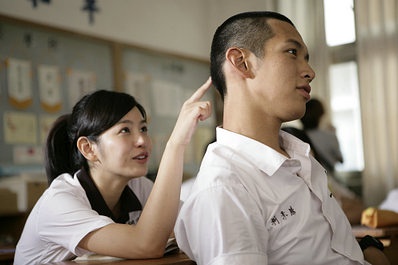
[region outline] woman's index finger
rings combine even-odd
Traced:
[[[205,83],[199,88],[195,91],[193,95],[187,100],[189,101],[199,101],[207,91],[210,87],[212,83],[211,81],[211,77],[209,77]]]

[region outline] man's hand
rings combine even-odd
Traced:
[[[375,247],[369,246],[371,247],[366,248],[363,253],[364,253],[365,260],[372,264],[373,265],[391,265],[390,261],[388,259],[384,253],[382,251]]]

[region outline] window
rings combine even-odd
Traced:
[[[332,64],[329,65],[329,78],[331,117],[332,122],[336,130],[344,160],[342,164],[337,166],[336,170],[341,172],[354,171],[362,171],[364,166],[360,107],[357,66],[356,57],[356,47],[354,4],[353,0],[324,0],[325,26],[326,40],[330,50]]]
[[[353,0],[324,0],[324,7],[326,35],[326,41],[329,46],[335,46],[355,42],[356,38],[355,31],[355,24],[354,13]]]
[[[345,163],[337,166],[337,171],[359,171],[363,170],[363,159],[362,136],[361,127],[360,106],[358,90],[357,65],[355,61],[352,61],[331,65],[329,69],[331,105],[332,111],[332,123],[337,128],[336,132]]]

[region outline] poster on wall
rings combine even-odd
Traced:
[[[57,66],[43,65],[38,65],[38,83],[40,95],[40,99],[41,107],[46,111],[51,113],[56,112],[60,110],[62,106],[61,95],[61,88],[60,81],[59,70]]]
[[[13,161],[14,163],[19,165],[26,164],[43,164],[44,160],[43,157],[44,155],[42,146],[32,146],[18,145],[13,147]]]
[[[3,123],[4,129],[4,139],[5,143],[10,144],[33,144],[33,145],[37,144],[37,120],[35,115],[31,113],[10,111],[4,113],[3,119],[4,125]]]
[[[144,107],[146,111],[148,116],[150,116],[151,112],[150,105],[151,107],[149,94],[151,85],[151,79],[149,74],[141,73],[130,72],[126,72],[125,75],[125,92],[131,95]]]
[[[51,115],[43,115],[39,117],[40,135],[40,143],[45,145],[48,134],[54,123],[58,117],[59,116]]]
[[[157,116],[169,117],[173,118],[177,116],[182,105],[184,101],[184,90],[179,84],[166,81],[159,80],[155,80],[152,87],[153,103],[154,101],[155,112]]]
[[[96,77],[95,73],[89,71],[85,71],[74,69],[69,69],[67,72],[68,81],[69,103],[70,109],[85,95],[96,90]]]
[[[31,66],[31,62],[29,61],[21,60],[13,58],[6,59],[7,75],[7,85],[10,104],[17,108],[22,109],[26,108],[32,104],[32,90],[31,81],[32,77]]]

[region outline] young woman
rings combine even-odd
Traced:
[[[60,117],[55,123],[48,136],[46,148],[46,171],[50,185],[36,204],[29,216],[17,246],[14,265],[47,263],[68,260],[91,252],[103,255],[125,258],[153,258],[162,256],[168,239],[172,231],[178,211],[180,189],[182,180],[184,151],[199,121],[207,119],[211,113],[210,102],[200,100],[212,83],[210,79],[195,92],[183,105],[173,131],[167,143],[158,171],[157,179],[154,183],[144,177],[147,173],[151,147],[151,142],[147,133],[147,118],[144,108],[131,96],[124,93],[101,90],[83,97],[74,107],[72,113]]]

